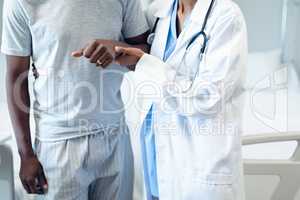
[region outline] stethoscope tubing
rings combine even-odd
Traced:
[[[200,63],[202,62],[209,38],[208,40],[208,36],[205,31],[209,17],[212,11],[212,9],[215,3],[215,0],[212,0],[205,16],[204,21],[202,25],[201,31],[194,36],[192,38],[186,47],[186,49],[182,60],[179,66],[179,67],[177,67],[174,79],[174,83],[175,82],[178,75],[178,71],[183,62],[185,62],[185,58],[187,53],[197,39],[198,38],[201,36],[203,37],[203,44],[200,51],[199,58]],[[151,31],[151,32],[148,37],[147,41],[149,45],[152,45],[153,42],[155,37],[155,34],[160,18],[157,18]],[[180,92],[182,93],[186,93],[190,90],[191,90],[197,77],[199,73],[199,67],[197,67],[197,70],[195,74],[192,79],[190,86],[186,89]]]

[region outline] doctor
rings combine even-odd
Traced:
[[[239,108],[242,104],[240,96],[243,71],[245,65],[247,52],[247,33],[244,18],[238,6],[230,0],[163,0],[154,2],[151,7],[157,20],[153,31],[155,35],[150,56],[138,49],[117,47],[116,51],[124,54],[116,61],[123,65],[136,64],[135,74],[137,78],[144,77],[143,81],[148,80],[155,83],[161,92],[160,98],[154,100],[146,106],[148,111],[144,121],[141,136],[144,165],[144,173],[148,199],[175,200],[244,200],[243,185],[243,174],[241,158],[240,115]]]

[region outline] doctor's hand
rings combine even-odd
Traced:
[[[131,67],[137,64],[140,59],[145,53],[145,52],[140,49],[136,48],[128,47],[121,47],[117,46],[116,48],[115,46],[115,51],[118,55],[115,59],[115,61],[117,64],[127,66],[130,70],[134,70],[134,67]]]
[[[83,57],[87,58],[90,62],[91,63],[96,64],[96,66],[102,66],[100,67],[105,68],[108,66],[113,62],[115,55],[113,42],[108,40],[93,40],[95,41],[90,42],[86,47],[76,51],[72,52],[72,56],[78,58]]]
[[[26,191],[30,194],[46,194],[48,189],[48,185],[47,180],[45,176],[43,168],[36,156],[33,156],[29,158],[21,158],[21,164],[20,173],[19,175],[23,186]]]

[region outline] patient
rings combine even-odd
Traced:
[[[127,43],[139,48],[144,48],[148,29],[146,21],[141,8],[139,0],[127,0],[113,1],[109,0],[73,1],[69,0],[59,1],[52,0],[34,1],[5,0],[4,4],[2,52],[7,55],[7,93],[11,118],[21,159],[20,178],[26,191],[31,194],[41,194],[42,199],[56,200],[79,199],[108,199],[131,200],[133,187],[133,164],[132,153],[127,126],[124,122],[123,104],[120,94],[120,86],[123,78],[124,68],[111,63],[114,56],[113,49],[115,44],[129,46],[120,42],[109,42],[108,40],[120,41],[124,39]],[[31,59],[34,63],[33,68],[34,75],[33,90],[33,95],[30,99],[29,91],[28,72]],[[33,108],[36,129],[31,131],[29,121],[29,110]],[[36,135],[34,148],[32,147],[31,136],[34,131]],[[85,56],[85,59],[76,59],[70,55],[77,57]],[[93,40],[100,37],[106,40]],[[103,67],[96,69],[95,64]]]

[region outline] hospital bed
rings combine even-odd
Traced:
[[[269,88],[262,88],[255,90],[245,91],[245,105],[243,113],[243,150],[245,173],[245,181],[246,195],[247,199],[268,200],[300,200],[300,178],[299,174],[300,168],[300,126],[299,122],[300,116],[300,109],[298,105],[300,101],[300,93],[298,89],[297,82],[289,78],[289,83],[276,85]],[[291,69],[290,73],[295,71]]]
[[[251,175],[252,176],[267,176],[279,178],[272,192],[265,191],[261,191],[261,193],[257,193],[259,186],[258,180],[255,181],[256,184],[250,185],[246,185],[247,199],[254,199],[287,200],[296,200],[300,199],[300,195],[298,194],[300,187],[300,173],[298,173],[300,168],[300,132],[290,132],[292,133],[274,134],[266,134],[262,135],[245,137],[243,141],[243,145],[247,145],[260,144],[292,141],[296,141],[297,145],[291,157],[284,159],[248,159],[244,161],[244,169],[246,177]]]
[[[0,145],[0,198],[4,200],[13,200],[14,198],[14,185],[13,166],[13,158],[12,153],[10,148],[4,145]]]
[[[300,63],[299,56],[296,52],[300,42],[296,35],[300,33],[299,23],[300,17],[300,9],[298,0],[236,0],[243,11],[247,22],[249,35],[249,55],[245,85],[244,86],[245,90],[243,96],[245,103],[242,116],[243,150],[245,177],[245,181],[246,199],[253,200],[300,200],[300,178],[299,174],[300,166],[300,126],[299,122],[300,116],[300,109],[298,105],[300,101],[299,72]]]

